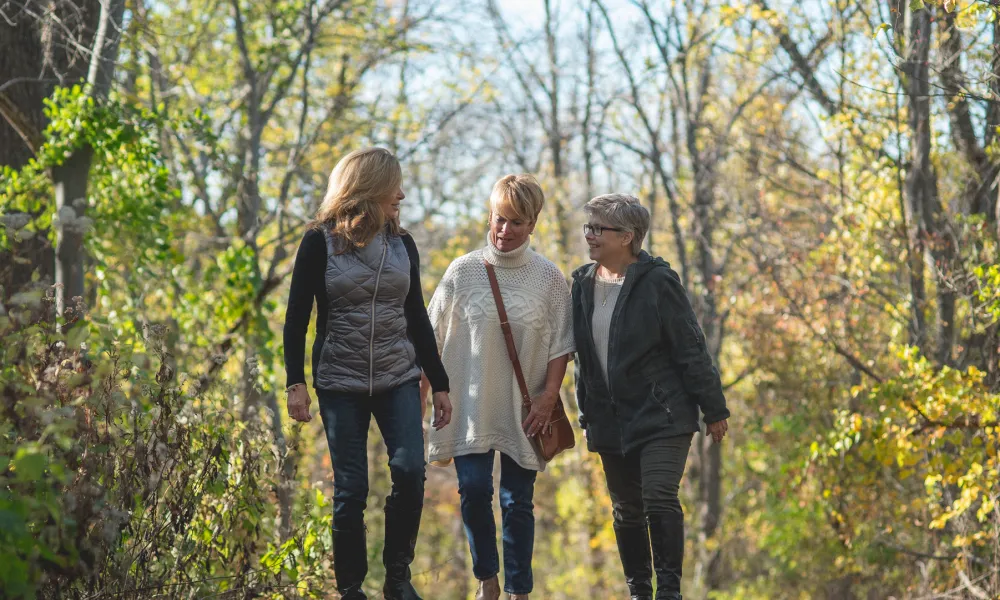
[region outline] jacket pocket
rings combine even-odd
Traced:
[[[650,395],[654,403],[661,407],[666,414],[668,423],[673,425],[674,421],[674,415],[669,405],[668,392],[661,387],[659,383],[654,381],[651,386]]]

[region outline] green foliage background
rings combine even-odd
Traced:
[[[237,38],[227,14],[212,3],[191,0],[134,17],[123,41],[118,91],[97,103],[79,88],[60,88],[47,102],[46,143],[27,167],[0,171],[0,250],[11,256],[38,235],[56,243],[57,224],[86,231],[88,297],[73,299],[56,315],[53,288],[42,281],[8,293],[0,314],[0,594],[10,598],[335,597],[330,536],[332,475],[321,427],[288,423],[284,415],[281,331],[288,275],[297,243],[339,155],[362,144],[386,144],[404,156],[407,180],[406,224],[420,240],[427,298],[451,260],[483,243],[483,204],[491,180],[511,168],[478,144],[480,118],[514,127],[520,117],[491,114],[511,98],[503,87],[482,77],[500,58],[466,56],[430,26],[425,31],[380,2],[349,2],[321,27],[310,70],[295,71],[290,61],[303,47],[304,2],[242,3],[248,62],[277,81],[296,73],[256,139],[253,135]],[[719,185],[741,200],[719,225],[736,262],[717,282],[693,281],[695,297],[711,288],[730,316],[719,362],[734,414],[724,450],[723,521],[718,534],[706,540],[689,528],[689,567],[700,552],[712,556],[712,586],[691,591],[693,598],[915,598],[1000,597],[1000,363],[1000,254],[995,225],[980,215],[949,213],[960,248],[951,283],[961,291],[955,359],[941,365],[925,355],[910,337],[905,216],[899,202],[904,167],[885,158],[906,132],[905,121],[870,117],[896,109],[881,56],[872,45],[842,62],[849,76],[867,82],[820,129],[824,141],[840,148],[837,158],[804,152],[793,165],[767,154],[767,144],[816,135],[787,109],[798,100],[777,94],[749,98],[727,141],[734,150],[720,164]],[[536,597],[557,599],[622,597],[624,591],[600,460],[580,447],[562,456],[539,478],[536,490]],[[426,506],[414,574],[427,599],[471,598],[474,587],[452,470],[429,466]],[[761,24],[805,29],[809,17],[763,10],[759,3],[721,3],[703,14],[738,47],[719,75],[737,97],[761,75],[752,66],[778,50]],[[581,246],[560,243],[560,226],[580,223],[579,204],[581,173],[557,176],[540,160],[537,171],[549,199],[533,244],[567,271],[585,260]],[[384,448],[374,427],[370,442],[369,593],[380,597],[382,500],[389,487]],[[86,145],[95,153],[85,206],[56,214],[50,171]],[[932,153],[943,196],[958,197],[969,167],[958,150],[942,140]],[[420,88],[390,68],[443,56],[457,61],[443,83]],[[963,25],[991,27],[996,15],[981,2],[922,4],[914,9],[956,12]],[[237,231],[237,214],[251,174],[262,196],[260,227],[248,237]],[[610,162],[604,180],[665,202],[649,174],[621,175]],[[659,212],[650,250],[676,260],[666,213]],[[853,15],[839,26],[865,40],[892,32]],[[700,518],[695,464],[682,491],[689,520]],[[682,204],[690,200],[696,175],[682,168],[674,175]],[[609,128],[633,126],[624,110],[609,109]],[[261,169],[248,175],[247,148],[260,144]],[[166,98],[155,78],[165,74],[179,84]],[[142,44],[156,48],[163,73],[156,72]],[[714,126],[725,120],[717,106],[703,117]],[[985,66],[988,56],[969,49],[970,64]],[[939,102],[934,119],[947,121],[948,103]],[[572,376],[566,378],[564,398],[572,409]],[[453,101],[455,114],[435,110]]]

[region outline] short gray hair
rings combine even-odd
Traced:
[[[638,255],[642,248],[642,244],[650,226],[650,213],[635,196],[622,193],[614,193],[596,196],[585,205],[584,210],[587,215],[596,217],[607,225],[621,228],[625,232],[630,232],[634,235],[631,244],[632,255]]]

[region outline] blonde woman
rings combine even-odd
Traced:
[[[303,238],[295,260],[284,328],[284,342],[289,416],[303,422],[311,420],[309,395],[304,376],[305,340],[314,301],[318,310],[312,357],[312,374],[334,469],[333,543],[336,584],[343,600],[367,599],[362,589],[368,566],[363,512],[368,492],[367,441],[370,420],[374,415],[388,450],[392,489],[385,506],[385,539],[383,557],[386,573],[384,597],[391,600],[420,600],[409,579],[422,509],[425,471],[419,390],[421,366],[433,389],[434,426],[440,428],[450,422],[449,381],[441,361],[421,293],[418,254],[412,238],[401,229],[398,221],[402,176],[398,161],[388,150],[373,148],[351,152],[336,165],[317,217]]]
[[[454,458],[461,499],[461,511],[471,551],[474,575],[480,582],[476,599],[495,600],[500,596],[496,527],[493,515],[493,469],[496,452],[500,454],[500,491],[505,589],[514,599],[527,599],[533,585],[531,564],[534,538],[533,488],[537,472],[545,466],[528,439],[546,426],[555,405],[570,354],[574,351],[571,304],[568,284],[557,266],[532,250],[529,241],[544,201],[542,190],[531,175],[506,175],[495,184],[490,199],[489,227],[485,246],[455,260],[448,268],[428,307],[445,367],[451,376],[454,413],[451,423],[429,433],[429,460],[436,462]],[[526,419],[522,419],[522,400],[506,346],[484,262],[494,266],[527,386],[532,396],[532,408]]]

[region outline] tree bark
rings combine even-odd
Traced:
[[[591,0],[586,12],[586,35],[585,39],[586,51],[586,75],[587,83],[584,114],[581,124],[581,132],[582,150],[584,162],[585,190],[583,204],[590,200],[593,196],[594,186],[594,163],[591,130],[592,126],[594,102],[596,91],[596,52],[594,36],[595,27],[594,16],[595,5]]]
[[[912,11],[910,18],[910,28],[902,70],[905,76],[910,144],[910,162],[904,185],[906,202],[909,213],[911,245],[913,252],[910,263],[916,279],[923,280],[923,258],[928,252],[934,260],[937,300],[936,347],[933,356],[939,364],[948,364],[950,360],[955,331],[954,321],[956,304],[956,294],[948,277],[952,267],[954,245],[938,195],[937,179],[931,160],[931,142],[932,138],[930,104],[929,57],[932,34],[930,9]],[[915,310],[926,310],[915,298]],[[927,340],[924,335],[917,338],[926,345]]]
[[[696,118],[687,123],[687,148],[694,172],[694,237],[697,247],[699,276],[704,289],[697,296],[690,290],[698,313],[709,350],[715,363],[719,364],[722,343],[715,287],[718,274],[712,247],[715,241],[715,200],[716,158],[714,154],[704,155],[700,149],[700,126]],[[721,488],[723,465],[720,445],[713,443],[709,435],[698,435],[699,468],[699,511],[695,576],[699,583],[698,588],[709,591],[718,587],[718,551],[710,552],[707,542],[715,536],[722,517]],[[702,64],[701,69],[711,69],[711,64]]]
[[[62,314],[68,298],[85,297],[85,279],[84,275],[86,256],[84,247],[85,233],[79,225],[79,219],[86,215],[88,203],[87,189],[93,150],[88,145],[84,145],[51,172],[55,193],[55,203],[59,220],[57,225],[56,306],[58,314]],[[118,52],[125,0],[99,0],[99,7],[91,5],[90,10],[98,14],[86,77],[86,93],[100,101],[106,98],[111,89]]]
[[[62,292],[57,292],[57,313],[62,315],[67,298],[84,297],[84,258],[83,247],[85,232],[78,224],[78,219],[86,213],[89,170],[92,161],[93,153],[89,146],[84,146],[75,152],[60,165],[53,168],[51,173],[54,185],[56,213],[57,257],[55,276],[56,283],[62,285]]]
[[[560,249],[563,256],[570,256],[570,241],[569,220],[566,214],[565,199],[565,172],[563,150],[563,139],[560,108],[560,71],[558,57],[558,42],[555,29],[555,21],[552,11],[551,0],[544,0],[546,49],[549,66],[549,86],[547,91],[549,119],[548,134],[548,143],[552,162],[553,178],[558,187],[552,199],[554,206],[559,238]]]
[[[47,123],[42,107],[44,99],[51,93],[55,80],[39,79],[43,61],[43,48],[39,34],[40,24],[33,22],[25,15],[13,17],[13,23],[0,17],[0,80],[6,88],[0,92],[0,165],[19,170],[29,163],[41,143],[41,135]],[[54,280],[54,251],[44,231],[30,239],[13,243],[10,252],[0,252],[0,287],[2,291],[0,298],[5,304],[14,294],[26,288],[36,273],[41,284],[51,284]]]
[[[987,112],[985,142],[985,146],[991,146],[996,136],[996,131],[1000,124],[1000,19],[995,19],[992,25],[991,71],[990,86],[991,96]],[[1000,187],[995,185],[995,190],[988,199],[988,205],[977,207],[986,217],[988,222],[992,224],[995,236],[1000,239]]]

